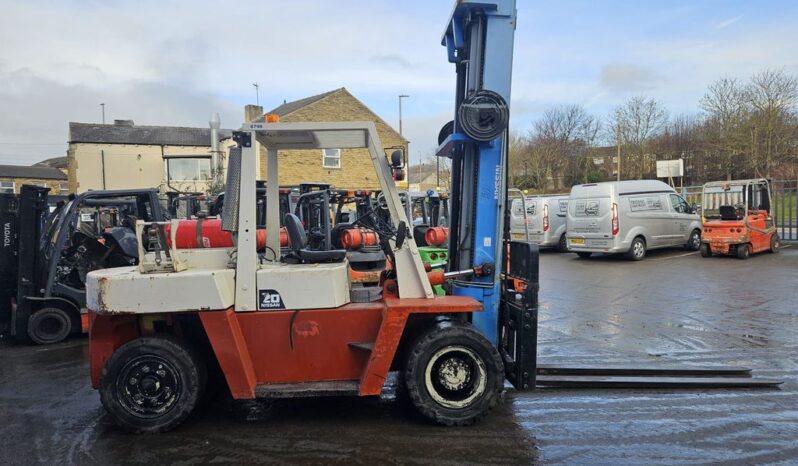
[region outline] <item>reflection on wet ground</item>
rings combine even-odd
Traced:
[[[798,307],[795,300],[798,283],[798,249],[786,249],[778,255],[759,255],[747,261],[719,257],[707,259],[678,250],[654,252],[643,262],[635,263],[600,257],[580,261],[575,255],[544,252],[541,256],[540,360],[547,363],[667,365],[676,364],[750,366],[760,375],[786,380],[781,390],[639,390],[543,390],[526,393],[508,392],[505,403],[476,427],[449,429],[428,425],[400,405],[374,400],[335,398],[291,401],[277,404],[263,420],[253,423],[234,422],[223,402],[216,402],[176,431],[163,435],[131,436],[118,431],[104,414],[97,395],[88,385],[86,340],[78,338],[54,347],[0,346],[0,435],[4,439],[0,463],[133,464],[263,463],[274,464],[529,464],[538,462],[584,464],[787,463],[798,461]]]

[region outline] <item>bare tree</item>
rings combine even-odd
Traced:
[[[752,107],[751,126],[751,139],[753,147],[752,160],[755,172],[759,175],[770,176],[774,165],[790,155],[790,150],[795,150],[791,146],[794,141],[790,138],[790,126],[794,121],[795,106],[798,99],[798,79],[782,70],[771,70],[767,69],[754,75],[745,90],[746,101]]]
[[[622,145],[625,160],[621,164],[623,177],[637,179],[652,174],[654,167],[655,156],[650,152],[649,142],[662,132],[669,119],[667,110],[655,99],[636,95],[618,107],[610,114],[607,134],[612,143]]]
[[[714,165],[721,170],[727,179],[731,179],[742,170],[749,147],[747,133],[747,125],[750,113],[750,108],[746,94],[745,87],[735,78],[722,78],[709,86],[707,91],[700,101],[699,106],[704,112],[704,117],[703,133],[707,158],[707,165]]]

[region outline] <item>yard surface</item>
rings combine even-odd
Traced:
[[[234,421],[222,402],[215,403],[173,432],[164,435],[130,436],[117,429],[106,415],[88,381],[88,347],[86,338],[74,338],[63,344],[44,348],[0,343],[0,438],[0,464],[201,464],[205,463],[330,464],[601,464],[798,464],[798,247],[775,254],[760,254],[745,262],[727,257],[704,258],[681,250],[652,251],[643,262],[632,263],[619,258],[601,256],[583,260],[572,254],[541,253],[540,363],[666,365],[730,365],[754,367],[755,375],[784,379],[780,390],[573,390],[551,389],[525,393],[508,391],[504,405],[474,427],[456,429],[431,426],[392,403],[375,400],[334,398],[280,402],[264,420],[246,424]]]

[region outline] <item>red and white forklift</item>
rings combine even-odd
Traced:
[[[458,0],[442,39],[457,75],[456,118],[437,153],[453,160],[448,271],[425,269],[392,175],[401,172],[402,157],[386,158],[374,122],[288,123],[246,123],[233,135],[237,145],[230,152],[221,228],[232,233],[233,246],[190,249],[176,249],[177,225],[163,222],[137,222],[139,266],[89,272],[86,297],[91,314],[90,347],[91,379],[106,410],[121,427],[132,432],[162,432],[180,425],[197,406],[208,384],[208,368],[218,365],[233,399],[246,400],[334,395],[381,396],[390,372],[396,372],[415,408],[430,421],[450,426],[467,425],[486,415],[499,402],[506,380],[520,391],[545,386],[634,387],[729,387],[774,386],[780,381],[751,378],[749,369],[656,369],[555,367],[536,365],[538,258],[536,245],[507,240],[507,143],[513,39],[516,13],[514,0]],[[317,150],[327,148],[366,148],[376,171],[389,218],[370,223],[392,265],[382,273],[378,286],[352,287],[345,250],[309,248],[306,231],[296,214],[280,215],[278,150]],[[259,253],[257,239],[255,172],[260,146],[267,152],[266,243]],[[289,248],[281,251],[280,226],[287,230]],[[445,283],[446,295],[436,296],[432,286]]]

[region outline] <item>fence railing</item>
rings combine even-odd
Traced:
[[[779,236],[784,241],[798,241],[798,188],[795,181],[772,181],[771,186],[772,208],[772,216],[775,222]],[[681,188],[682,195],[689,204],[701,204],[701,198],[702,186],[689,186]]]

